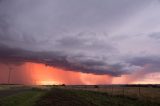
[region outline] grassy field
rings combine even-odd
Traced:
[[[160,106],[160,104],[158,103],[153,102],[149,101],[141,100],[137,98],[135,98],[124,96],[120,96],[113,95],[113,96],[106,94],[108,93],[103,92],[91,91],[70,89],[66,89],[54,88],[40,99],[40,100],[36,102],[36,106]]]
[[[138,99],[147,101],[156,102],[160,103],[160,88],[156,87],[158,88],[154,87],[132,87],[116,86],[97,86],[99,87],[91,86],[69,86],[65,88],[72,89],[87,90],[92,91],[103,92],[108,94],[112,96],[125,96],[134,98],[138,98]]]
[[[19,87],[23,87],[23,85],[0,85],[0,92],[2,90],[6,90],[18,87],[19,89]]]
[[[87,90],[92,91],[105,92],[111,95],[120,95],[132,97],[139,98],[143,98],[152,100],[156,100],[160,98],[160,88],[148,87],[131,87],[115,86],[97,86],[99,87],[91,86],[81,86],[77,87],[73,86],[67,86],[69,87],[65,87],[69,89],[74,89]]]
[[[24,92],[23,93],[19,93],[15,95],[6,97],[2,99],[0,99],[0,106],[34,106],[36,101],[45,93],[43,91],[33,90],[30,91]]]
[[[24,88],[20,88],[21,92],[17,93],[13,95],[2,98],[0,98],[0,106],[160,106],[160,88],[146,87],[133,87],[113,86],[38,86],[35,88],[28,87],[30,88],[26,90]],[[8,86],[4,87],[7,88],[6,90],[11,91],[13,90],[8,90]],[[17,85],[16,87],[12,87],[14,88],[18,88]]]

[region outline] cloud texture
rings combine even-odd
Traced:
[[[0,63],[19,61],[21,63],[28,61],[42,63],[55,67],[64,68],[62,69],[87,73],[100,74],[108,74],[114,76],[119,76],[125,74],[131,74],[139,70],[143,70],[147,73],[159,72],[160,56],[159,54],[160,50],[160,4],[159,0],[123,0],[119,1],[115,0],[100,0],[102,1],[94,0],[13,0],[15,1],[7,0],[1,0],[0,3]]]

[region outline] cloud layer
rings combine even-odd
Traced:
[[[120,75],[133,73],[139,70],[143,70],[147,73],[159,72],[160,66],[159,68],[160,59],[159,53],[160,51],[160,12],[159,14],[160,4],[159,0],[123,0],[119,1],[115,0],[103,0],[99,1],[95,0],[46,0],[16,0],[12,1],[8,0],[0,0],[0,58],[2,63],[6,62],[13,62],[17,61],[21,62],[30,61],[43,63],[52,66],[74,71],[78,71],[86,73],[101,74],[108,74],[114,76],[120,76]]]

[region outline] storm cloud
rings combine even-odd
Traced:
[[[119,1],[115,0],[100,0],[102,1],[94,0],[49,0],[1,0],[0,3],[0,63],[20,62],[21,64],[28,61],[47,64],[47,65],[64,69],[86,73],[100,74],[108,74],[114,76],[118,76],[126,74],[131,74],[140,70],[144,70],[146,73],[159,72],[160,54],[159,56],[160,48],[159,36],[160,28],[160,4],[159,0],[123,0]],[[146,65],[151,65],[146,69]]]

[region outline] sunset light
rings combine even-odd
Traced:
[[[36,83],[39,85],[60,85],[60,83],[59,82],[51,81],[41,81]]]
[[[0,0],[0,106],[94,106],[160,106],[160,54],[160,0]]]
[[[97,75],[90,73],[85,73],[68,70],[66,72],[66,70],[62,68],[58,68],[49,66],[44,65],[46,64],[36,63],[27,62],[20,66],[12,65],[11,79],[11,83],[19,84],[34,85],[58,85],[63,84],[72,85],[83,84],[88,85],[103,84],[101,85],[108,84],[158,84],[159,82],[159,78],[160,74],[159,72],[146,75],[140,78],[138,77],[137,76],[144,73],[140,71],[131,75],[129,74],[124,75],[116,77],[109,75]],[[9,70],[6,65],[0,64],[2,70],[0,72],[0,82],[3,83],[7,83],[7,74],[9,72],[4,70]]]

